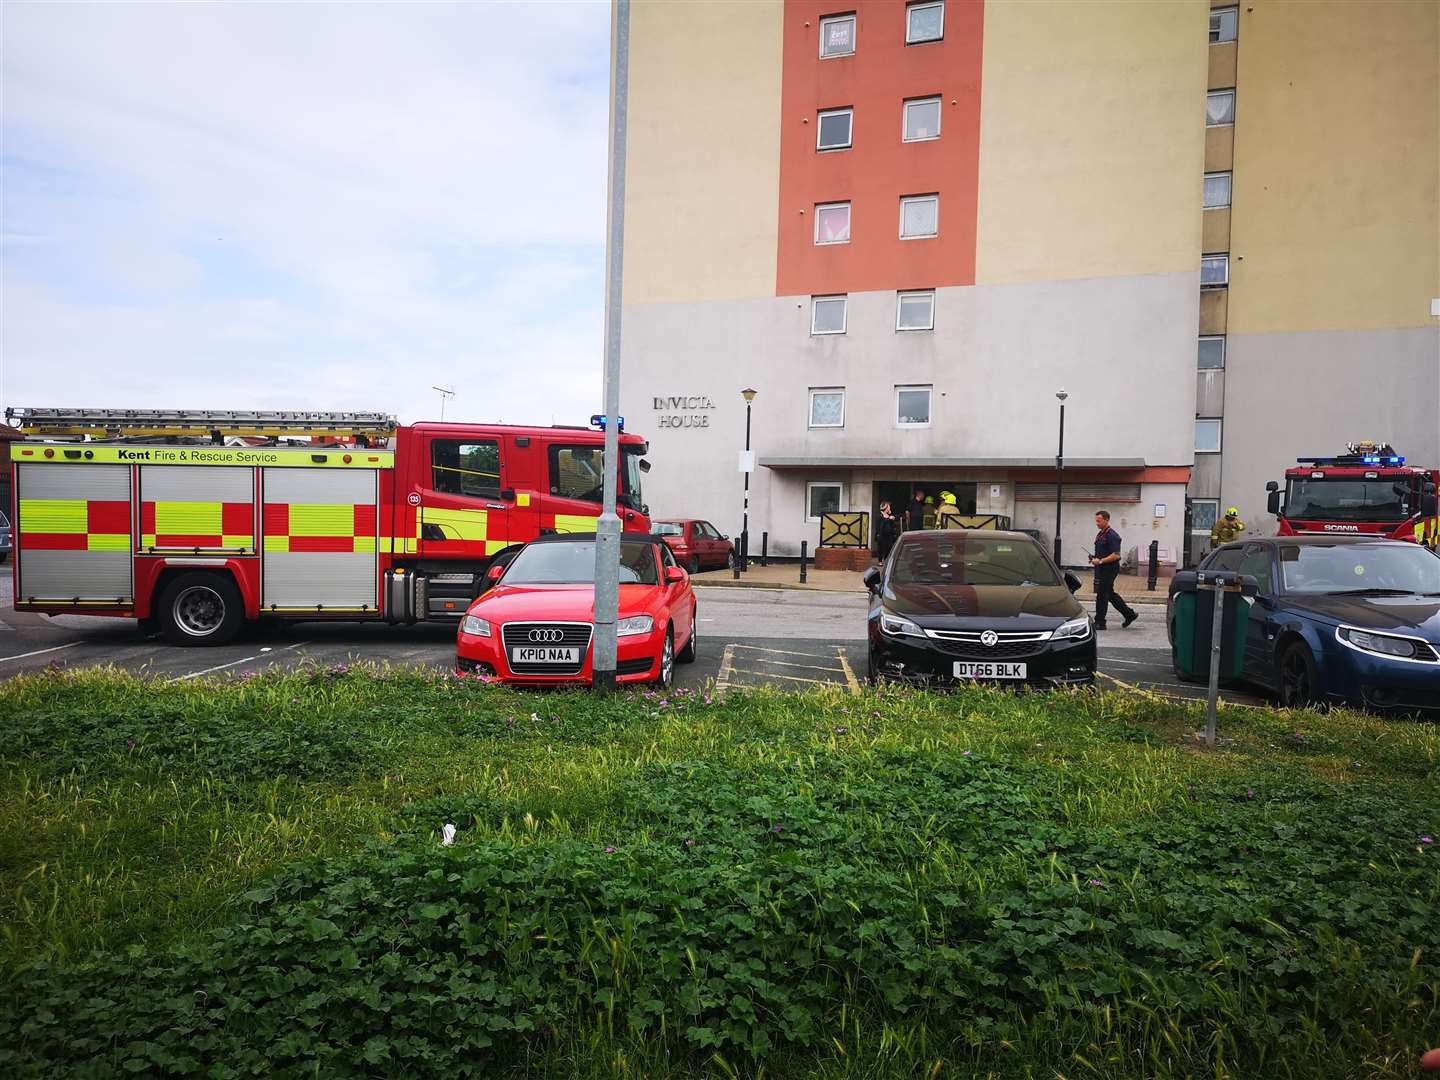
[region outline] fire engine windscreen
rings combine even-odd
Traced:
[[[1419,510],[1418,487],[1405,480],[1387,479],[1292,478],[1288,481],[1284,515],[1291,520],[1318,520],[1356,522],[1404,522]]]
[[[529,545],[520,552],[506,570],[502,582],[504,586],[539,584],[593,584],[595,567],[595,542],[578,540],[567,542],[546,542]],[[620,585],[631,584],[657,585],[659,581],[656,558],[650,541],[631,542],[622,538],[619,569]]]

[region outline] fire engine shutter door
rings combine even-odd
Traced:
[[[378,558],[376,539],[378,473],[371,470],[315,468],[267,468],[263,470],[262,544],[263,558],[262,608],[268,610],[377,611]]]
[[[254,468],[242,466],[148,465],[140,468],[141,533],[139,550],[143,554],[153,550],[213,551],[239,555],[255,553]]]
[[[133,557],[130,466],[121,465],[67,464],[17,464],[17,599],[131,603],[133,599],[132,570]]]

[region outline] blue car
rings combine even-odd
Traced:
[[[1358,537],[1309,536],[1256,539],[1228,544],[1214,550],[1200,567],[1254,576],[1258,585],[1246,628],[1242,679],[1275,692],[1287,708],[1332,703],[1403,712],[1440,711],[1440,556],[1415,543]],[[1173,651],[1175,639],[1173,613],[1167,619]]]

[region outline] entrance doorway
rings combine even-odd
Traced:
[[[957,508],[960,514],[968,516],[976,514],[977,486],[975,482],[917,480],[913,481],[877,481],[873,484],[874,502],[872,509],[873,519],[878,518],[880,502],[886,501],[890,503],[896,517],[903,522],[904,527],[909,528],[908,509],[917,487],[923,490],[927,501],[925,516],[926,527],[933,527],[940,502],[941,491],[949,491],[955,495]]]

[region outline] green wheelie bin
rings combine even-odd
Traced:
[[[1176,574],[1171,584],[1173,630],[1172,665],[1178,678],[1189,681],[1209,681],[1214,615],[1214,587],[1219,586],[1223,591],[1220,667],[1219,678],[1224,681],[1239,679],[1242,673],[1247,624],[1251,603],[1257,589],[1255,577],[1221,571],[1187,571]]]

